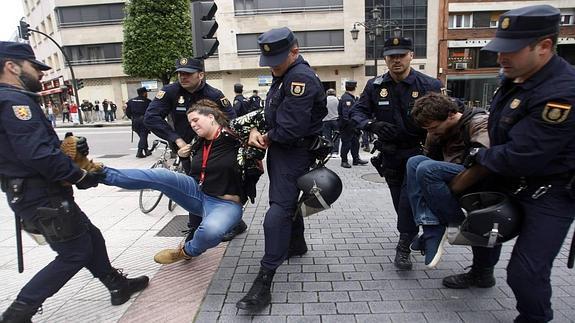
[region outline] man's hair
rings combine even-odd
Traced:
[[[448,118],[449,114],[459,112],[459,108],[455,102],[448,96],[433,92],[430,92],[419,99],[415,101],[411,114],[414,120],[418,126],[423,127],[434,121],[444,121]]]
[[[186,114],[189,114],[193,112],[196,112],[202,115],[207,116],[211,113],[215,118],[216,122],[220,125],[224,127],[228,127],[229,123],[226,117],[218,105],[218,104],[211,100],[207,99],[201,99],[195,103],[187,110]]]
[[[346,84],[345,87],[346,91],[352,91],[356,90],[357,86],[356,84],[352,85],[350,85]]]
[[[21,59],[15,59],[7,57],[0,57],[0,75],[3,75],[4,71],[4,67],[6,63],[6,62],[11,61],[15,63],[20,66],[22,65],[25,60]]]
[[[548,38],[551,39],[552,43],[552,52],[555,53],[556,53],[556,49],[558,41],[558,34],[556,33],[554,34],[545,35],[540,37],[539,37],[529,45],[530,49],[533,50],[539,42],[543,41],[543,40]]]

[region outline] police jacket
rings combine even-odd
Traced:
[[[351,111],[356,101],[356,97],[349,92],[345,92],[341,97],[338,106],[339,124],[340,128],[353,127],[351,116]]]
[[[151,100],[146,97],[140,96],[130,99],[126,104],[126,114],[129,119],[135,119],[139,117],[143,117],[151,101]]]
[[[477,155],[477,161],[490,170],[503,176],[514,177],[547,176],[575,171],[575,116],[572,110],[575,103],[575,69],[563,59],[555,55],[545,66],[523,83],[515,83],[510,79],[505,79],[493,98],[488,124],[491,148],[480,151]]]
[[[230,120],[236,117],[235,113],[228,100],[221,91],[204,82],[196,92],[191,93],[185,89],[177,82],[165,86],[160,92],[158,92],[146,111],[144,119],[144,123],[146,127],[160,138],[173,142],[178,138],[181,138],[189,144],[195,136],[195,134],[190,125],[187,118],[186,112],[192,104],[202,99],[209,99],[217,103],[220,107],[222,111]],[[174,130],[164,119],[170,114],[174,123]]]
[[[60,150],[60,140],[37,102],[38,95],[6,84],[0,84],[0,175],[5,178],[33,178],[42,179],[48,182],[58,182],[63,181],[75,184],[83,175],[82,170],[75,165],[70,158]]]
[[[398,146],[407,148],[415,146],[422,142],[425,137],[425,131],[417,126],[410,114],[413,106],[416,99],[424,95],[428,92],[441,92],[442,85],[440,81],[417,71],[411,68],[408,76],[403,80],[398,83],[393,80],[389,73],[377,77],[368,81],[360,98],[353,108],[351,114],[351,118],[360,128],[364,128],[374,115],[377,121],[384,121],[396,125],[398,129],[398,133],[395,142]]]
[[[305,60],[300,55],[282,76],[273,78],[272,84],[266,98],[265,117],[268,128],[267,137],[273,142],[289,145],[296,145],[304,138],[320,134],[322,127],[322,120],[327,113],[325,92],[320,80]]]
[[[251,109],[250,105],[248,101],[243,95],[239,94],[234,97],[233,105],[233,109],[236,114],[237,117],[244,115],[251,111]]]

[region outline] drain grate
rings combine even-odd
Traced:
[[[183,230],[187,230],[187,226],[189,215],[177,215],[167,223],[155,236],[168,237],[183,237],[184,235]]]
[[[120,158],[128,155],[126,154],[106,154],[108,155],[104,155],[97,157],[100,158],[107,158],[111,159],[114,158]]]
[[[386,183],[385,178],[380,176],[378,173],[369,173],[361,176],[361,178],[367,181],[378,183]]]

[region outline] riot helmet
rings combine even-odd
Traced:
[[[334,172],[325,167],[318,167],[301,176],[297,180],[297,186],[303,193],[298,206],[298,211],[305,217],[329,208],[337,200],[341,193],[343,188],[342,182],[338,175]]]

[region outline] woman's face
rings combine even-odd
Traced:
[[[218,127],[214,117],[212,114],[206,115],[201,114],[196,111],[194,111],[188,114],[188,120],[192,128],[196,134],[200,137],[205,138],[210,140],[213,139],[213,136]]]

